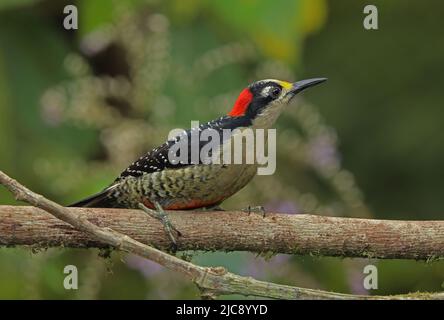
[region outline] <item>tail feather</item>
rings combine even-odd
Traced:
[[[112,187],[107,188],[100,192],[70,205],[67,207],[86,207],[107,208],[111,208],[115,206],[115,205],[113,200],[111,196],[110,198],[111,192],[114,186],[110,186]]]

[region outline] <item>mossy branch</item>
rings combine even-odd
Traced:
[[[242,277],[229,272],[222,267],[202,267],[180,259],[136,240],[129,235],[123,233],[103,219],[106,215],[91,217],[92,210],[66,208],[35,193],[0,171],[0,181],[10,192],[14,194],[17,200],[24,201],[47,212],[66,223],[62,223],[47,217],[39,221],[45,221],[44,231],[48,231],[48,226],[59,232],[57,243],[63,243],[78,231],[85,233],[87,237],[83,239],[86,246],[90,242],[110,246],[116,249],[136,254],[156,262],[172,271],[180,273],[195,283],[207,298],[223,294],[238,294],[283,299],[444,299],[444,293],[416,293],[404,295],[386,296],[368,296],[343,294],[318,290],[301,288],[259,281],[248,277]],[[3,206],[2,209],[7,208],[14,214],[18,210],[27,211],[25,220],[15,221],[9,220],[8,225],[12,238],[5,238],[5,233],[0,231],[1,239],[5,245],[6,239],[16,239],[23,227],[30,231],[36,223],[36,218],[46,216],[42,211],[31,208],[19,207],[15,210],[9,206]],[[246,217],[255,221],[268,221],[267,225],[277,224],[284,228],[280,232],[285,234],[288,230],[286,226],[282,226],[283,221],[279,221],[279,215],[273,215],[264,218],[257,216],[237,213],[231,215],[232,221],[236,221],[238,217]],[[142,235],[144,225],[151,225],[154,229],[155,222],[145,215],[137,219],[127,215],[127,223],[134,223],[136,233]],[[205,228],[200,229],[181,229],[183,236],[179,241],[179,245],[188,237],[195,234],[199,235]],[[349,243],[366,241],[367,237],[355,236],[342,243],[343,252],[348,253]],[[230,213],[206,213],[207,218],[212,217],[203,226],[207,228],[215,224],[219,219],[219,214],[226,215]],[[443,223],[437,222],[441,229],[434,235],[439,237],[438,242],[441,251],[436,251],[438,256],[442,256],[443,248]],[[327,230],[312,229],[320,236],[329,238],[336,233],[335,224],[340,225],[340,219],[330,226],[330,234],[322,236],[322,232],[327,232]],[[250,231],[246,225],[241,225],[237,232],[239,238]],[[366,230],[378,229],[378,224],[373,225],[368,219]],[[262,236],[267,236],[258,234],[256,238],[263,246],[267,243]],[[178,223],[179,212],[172,220],[180,229],[183,225]],[[121,210],[117,212],[133,213],[136,218],[138,212],[129,210]],[[164,239],[157,244],[164,245],[167,239],[159,233],[158,237]],[[225,220],[231,228],[236,227],[229,220]],[[297,246],[291,243],[286,245],[297,250]],[[318,217],[324,221],[336,218]],[[301,230],[296,230],[300,240]],[[390,233],[383,232],[390,240]],[[147,239],[150,244],[154,239]],[[299,227],[292,225],[290,229]],[[213,217],[218,214],[218,218]],[[317,226],[312,224],[312,228]]]
[[[444,221],[402,221],[329,217],[304,214],[288,214],[266,213],[265,218],[261,214],[236,211],[203,212],[199,211],[169,211],[169,218],[181,232],[183,236],[178,238],[178,250],[229,251],[246,251],[259,253],[263,252],[331,256],[396,259],[434,260],[444,258]],[[103,247],[104,243],[72,226],[61,221],[45,211],[31,206],[0,206],[0,245],[9,246],[18,245],[80,247]],[[66,208],[80,219],[101,227],[107,227],[141,242],[163,250],[168,249],[171,244],[159,222],[140,210],[88,208]]]

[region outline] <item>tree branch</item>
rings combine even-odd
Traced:
[[[0,183],[15,195],[16,199],[24,201],[49,213],[80,231],[84,232],[91,238],[120,250],[136,254],[154,261],[171,270],[182,274],[196,283],[205,295],[212,296],[223,294],[237,294],[286,299],[444,299],[444,293],[427,293],[390,296],[364,296],[343,294],[288,286],[260,281],[247,277],[242,277],[228,272],[223,268],[218,267],[212,268],[201,267],[175,257],[133,239],[126,235],[107,227],[99,226],[91,222],[84,215],[80,215],[74,209],[61,206],[31,191],[0,171]],[[27,220],[26,223],[33,225],[34,220]],[[239,236],[247,231],[239,231]],[[16,224],[15,228],[20,227]]]
[[[213,250],[263,252],[373,258],[390,258],[427,260],[444,258],[444,221],[398,221],[327,217],[311,215],[296,215],[268,213],[264,219],[261,214],[228,211],[210,212],[170,211],[169,216],[174,225],[182,232],[183,236],[178,239],[178,250]],[[39,245],[43,247],[55,246],[74,247],[99,247],[105,245],[94,236],[89,236],[62,222],[46,212],[33,207],[11,206],[0,206],[0,245]],[[83,220],[91,222],[101,227],[108,227],[145,244],[150,244],[159,249],[168,249],[170,242],[158,220],[154,219],[140,210],[87,208],[74,208],[68,209]]]

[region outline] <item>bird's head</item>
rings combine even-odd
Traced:
[[[232,117],[244,117],[250,120],[253,127],[260,128],[269,128],[274,122],[280,114],[283,108],[295,95],[308,88],[328,80],[325,78],[316,78],[314,79],[303,80],[292,83],[284,81],[269,79],[257,81],[251,84],[241,92],[232,109],[228,115]]]

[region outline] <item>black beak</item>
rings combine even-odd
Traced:
[[[286,94],[292,94],[293,96],[302,91],[308,88],[316,85],[326,81],[328,79],[326,78],[312,78],[314,79],[310,79],[298,81],[293,83],[292,87],[288,93]]]

